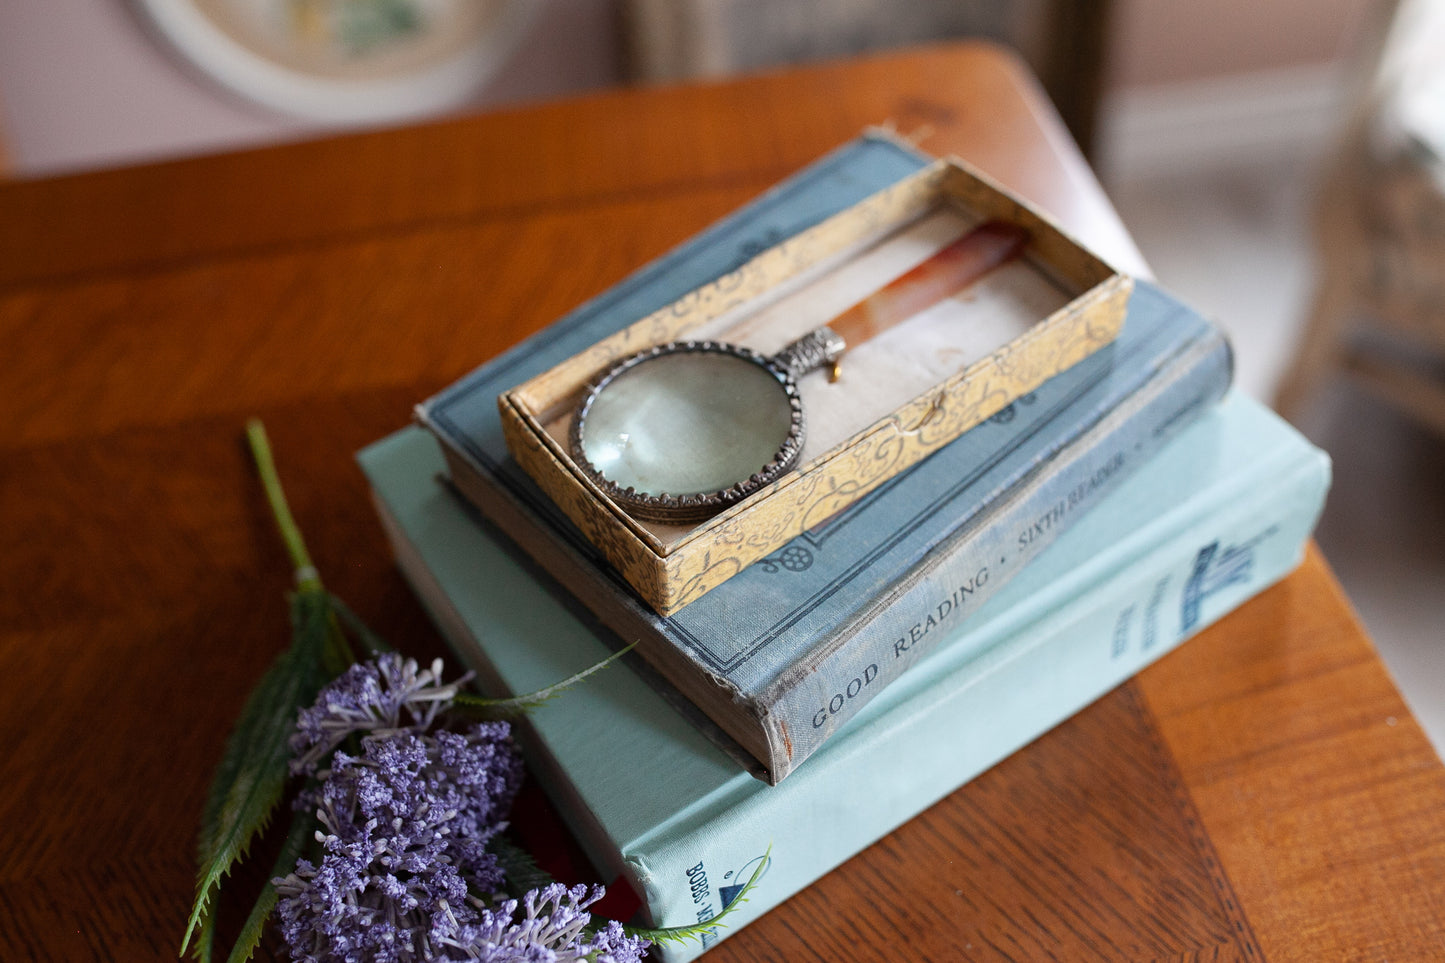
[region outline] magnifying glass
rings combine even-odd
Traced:
[[[834,378],[843,352],[959,291],[1017,255],[1028,241],[1027,231],[1014,224],[992,220],[977,227],[894,281],[769,357],[742,346],[714,341],[677,341],[655,346],[621,360],[591,380],[572,419],[569,442],[573,459],[610,498],[639,520],[684,524],[698,522],[746,498],[793,468],[801,453],[806,422],[796,382],[807,373],[831,365]]]

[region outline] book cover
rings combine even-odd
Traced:
[[[660,274],[649,268],[557,324],[558,338],[535,339],[479,369],[423,406],[418,417],[442,441],[457,487],[613,629],[638,645],[643,655],[753,759],[759,776],[775,784],[791,773],[835,731],[1179,428],[1225,391],[1230,375],[1228,348],[1218,330],[1155,286],[1138,284],[1119,339],[851,506],[669,617],[659,616],[638,599],[589,542],[507,457],[494,395],[566,349],[558,345],[585,329],[589,338],[626,325],[652,302],[662,303],[680,279],[696,280],[721,262],[719,248],[744,254],[773,240],[779,217],[797,225],[827,213],[830,191],[837,206],[847,206],[860,181],[870,186],[925,163],[923,158],[887,139],[864,138],[821,161],[664,258]]]
[[[532,769],[606,878],[625,874],[659,926],[691,922],[721,910],[735,881],[771,846],[772,862],[758,889],[719,938],[743,925],[1081,708],[1296,567],[1330,481],[1328,459],[1269,411],[1233,394],[1185,429],[939,644],[933,652],[865,707],[785,783],[770,788],[745,773],[626,663],[614,666],[538,710],[521,725]],[[431,437],[409,428],[368,448],[360,456],[402,569],[465,663],[476,670],[486,690],[499,694],[533,691],[605,658],[618,640],[565,602],[566,597],[436,478],[445,464]],[[664,958],[687,960],[701,948],[664,949]],[[859,792],[857,773],[867,771],[869,792]]]

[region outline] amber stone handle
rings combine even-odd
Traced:
[[[1027,230],[1015,224],[994,220],[985,223],[967,233],[912,269],[835,317],[826,325],[850,346],[856,346],[970,285],[991,271],[1017,256],[1029,240]]]

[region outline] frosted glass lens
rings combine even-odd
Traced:
[[[596,470],[618,486],[651,495],[685,495],[717,492],[748,478],[772,461],[789,434],[792,413],[783,385],[768,369],[739,357],[718,353],[681,352],[661,355],[638,364],[617,376],[597,395],[587,413],[581,437],[582,452]]]

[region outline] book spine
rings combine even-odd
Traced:
[[[832,734],[975,611],[1011,577],[1196,416],[1222,397],[1231,379],[1229,345],[1211,328],[1206,336],[1183,349],[1158,374],[997,501],[976,521],[948,535],[904,578],[870,603],[807,661],[788,669],[755,700],[769,747],[767,766],[774,783],[789,775]]]
[[[621,577],[610,573],[599,559],[591,559],[558,532],[559,518],[542,518],[536,509],[478,471],[442,438],[440,446],[452,486],[480,513],[482,524],[494,526],[519,550],[539,565],[547,582],[566,587],[559,601],[577,616],[580,607],[605,624],[615,639],[625,639],[635,644],[656,671],[648,673],[649,683],[672,707],[743,768],[761,780],[770,780],[761,737],[754,731],[751,744],[747,743],[749,733],[736,728],[726,729],[683,694],[678,681],[697,669],[688,656],[659,633],[656,615],[632,597]],[[715,686],[730,698],[735,689]]]
[[[661,959],[682,963],[779,903],[943,797],[1084,707],[1295,568],[1323,502],[1329,470],[1321,458],[1274,466],[1202,508],[1170,538],[1088,583],[1070,587],[1069,601],[1023,624],[994,608],[982,626],[969,627],[928,658],[928,669],[904,677],[866,713],[868,722],[841,732],[782,787],[749,795],[736,805],[675,821],[631,846],[621,855],[657,925],[681,925],[719,911],[766,852],[771,862],[758,885],[728,924],[699,945],[659,947]],[[868,793],[859,792],[858,773],[867,773]]]

